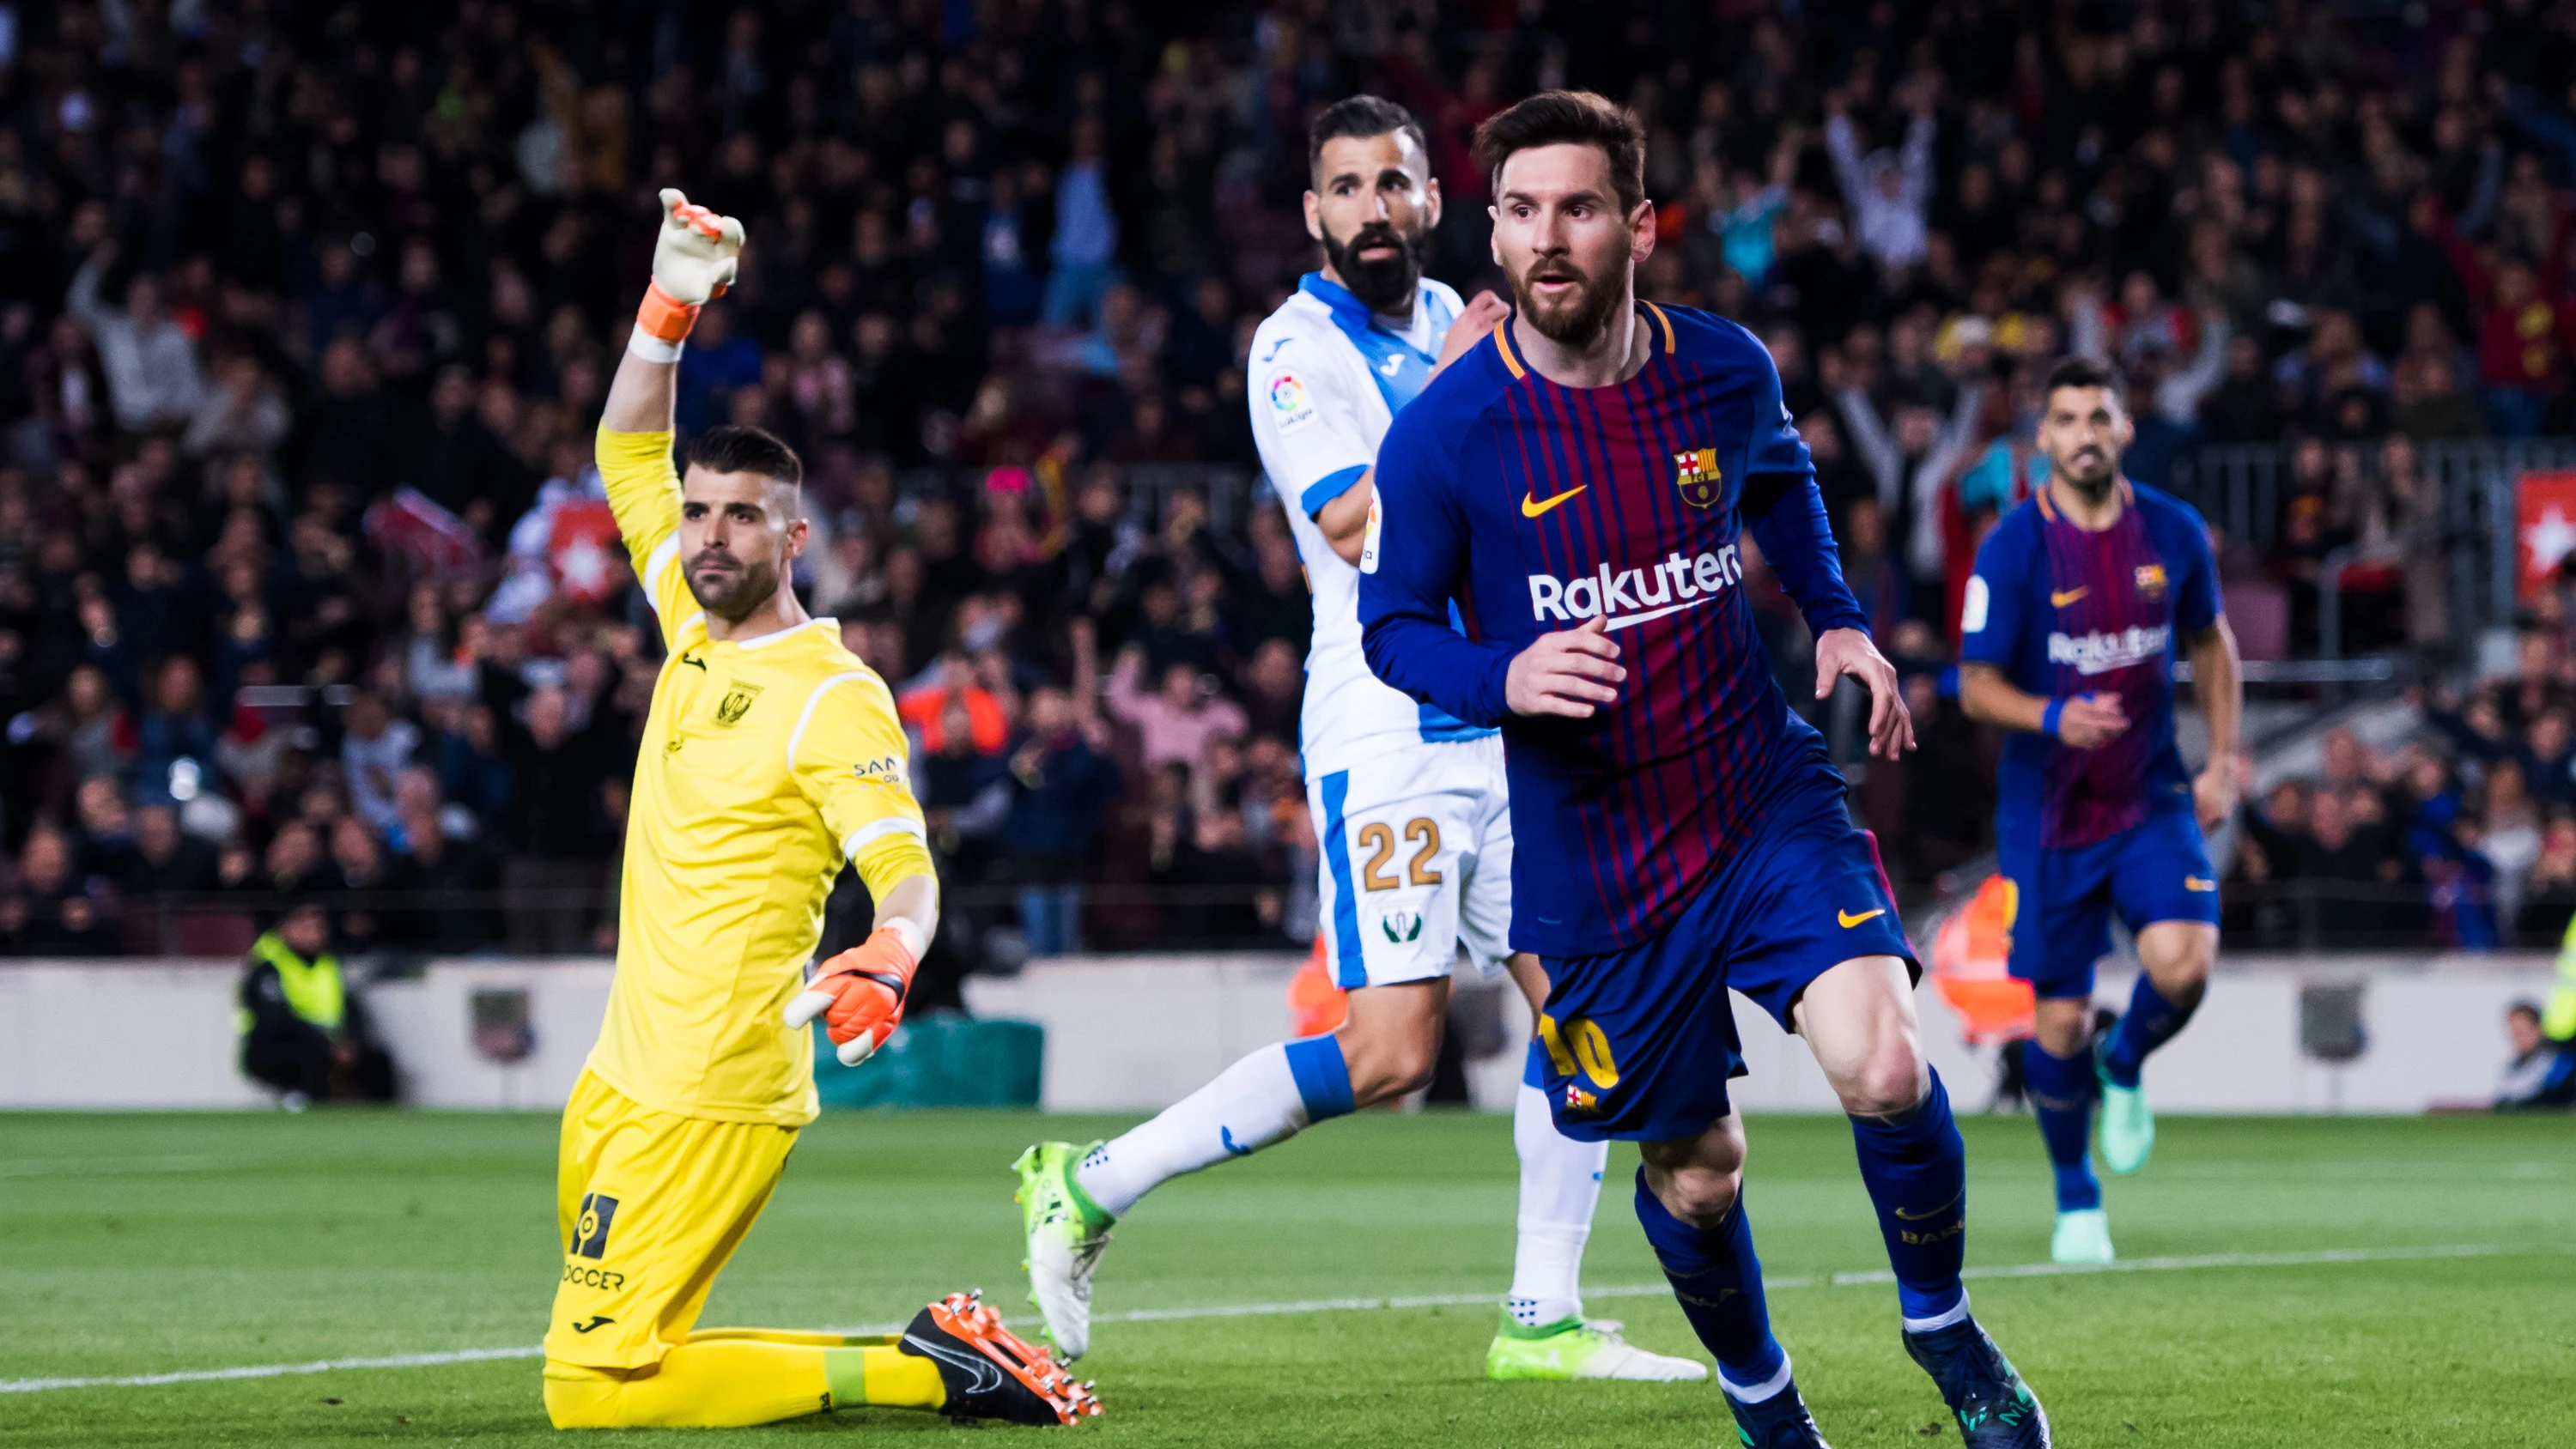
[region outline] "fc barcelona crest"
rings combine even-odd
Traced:
[[[716,720],[720,725],[731,726],[738,724],[752,706],[761,691],[761,686],[736,681],[729,683],[716,708]]]
[[[2150,601],[2159,598],[2167,589],[2167,575],[2161,563],[2137,566],[2134,571],[2136,587],[2140,595]]]
[[[1691,506],[1704,509],[1712,506],[1720,497],[1723,474],[1717,463],[1717,449],[1700,448],[1674,454],[1677,487],[1683,501]]]

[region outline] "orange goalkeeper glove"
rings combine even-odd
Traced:
[[[805,990],[784,1011],[787,1026],[800,1029],[820,1017],[843,1065],[857,1066],[880,1047],[900,1023],[904,1002],[917,965],[901,934],[891,926],[881,926],[862,944],[825,961]]]

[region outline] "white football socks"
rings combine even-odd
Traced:
[[[1514,1137],[1520,1168],[1517,1246],[1508,1308],[1516,1323],[1538,1328],[1580,1316],[1579,1278],[1582,1255],[1596,1209],[1608,1154],[1608,1142],[1583,1142],[1564,1136],[1556,1130],[1546,1093],[1524,1081],[1515,1098]]]
[[[1112,1216],[1124,1216],[1143,1195],[1170,1178],[1203,1169],[1232,1156],[1246,1155],[1295,1134],[1309,1124],[1310,1115],[1285,1044],[1272,1044],[1241,1059],[1189,1096],[1089,1154],[1076,1170],[1076,1183]]]

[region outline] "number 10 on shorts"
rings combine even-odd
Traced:
[[[1610,1044],[1603,1029],[1589,1018],[1576,1017],[1561,1025],[1551,1014],[1539,1015],[1537,1033],[1556,1075],[1571,1077],[1579,1073],[1598,1089],[1608,1090],[1616,1086],[1620,1077]]]

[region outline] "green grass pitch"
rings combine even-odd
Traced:
[[[2576,1333],[2576,1121],[2170,1119],[2151,1168],[2107,1188],[2116,1236],[2127,1259],[2366,1251],[2350,1261],[2184,1267],[2076,1276],[1986,1276],[1971,1284],[1978,1311],[2041,1394],[2066,1446],[2558,1445],[2576,1442],[2568,1396]],[[558,1267],[551,1203],[555,1124],[549,1116],[325,1112],[308,1115],[0,1115],[0,1380],[105,1377],[533,1344],[540,1333]],[[1702,1446],[1734,1442],[1715,1386],[1490,1384],[1480,1374],[1495,1309],[1464,1305],[1103,1323],[1090,1358],[1108,1413],[1070,1432],[1079,1441],[1131,1445]],[[1349,1297],[1502,1293],[1509,1272],[1515,1175],[1505,1117],[1369,1114],[1160,1190],[1123,1224],[1101,1270],[1102,1314]],[[716,1289],[706,1323],[848,1327],[901,1320],[934,1294],[975,1284],[1022,1313],[1009,1159],[1039,1135],[1089,1139],[1123,1123],[1014,1114],[916,1113],[830,1116],[807,1133],[765,1218]],[[0,1446],[550,1444],[532,1358],[221,1381],[0,1392]],[[1891,1287],[1831,1280],[1885,1265],[1839,1119],[1755,1120],[1748,1201],[1772,1280],[1774,1319],[1826,1434],[1839,1446],[1957,1442],[1927,1381],[1901,1356]],[[2044,1260],[2050,1206],[2038,1141],[2027,1119],[1970,1119],[1972,1266]],[[1596,1288],[1658,1281],[1628,1205],[1633,1153],[1616,1153],[1585,1272]],[[744,1445],[965,1433],[930,1416],[861,1409],[722,1437]],[[1700,1354],[1667,1296],[1592,1298],[1648,1347]],[[714,1443],[703,1431],[616,1441]],[[2387,1257],[2405,1249],[2481,1250],[2455,1256]]]

